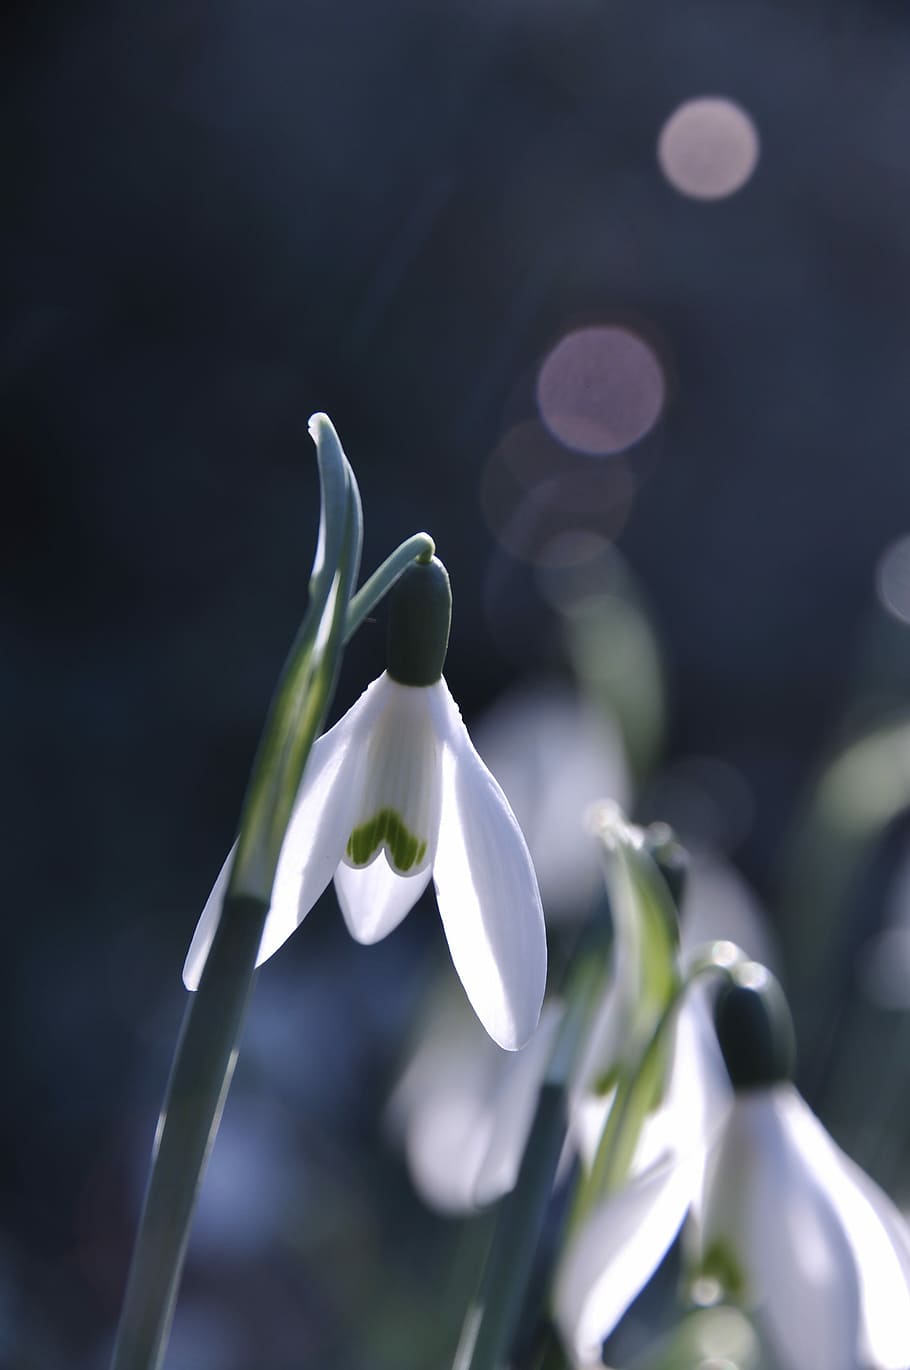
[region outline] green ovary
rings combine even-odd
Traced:
[[[715,1240],[706,1251],[700,1265],[699,1274],[704,1278],[716,1281],[727,1297],[735,1300],[744,1298],[746,1291],[746,1283],[743,1272],[732,1250],[723,1241]]]
[[[347,843],[346,854],[354,866],[364,866],[368,864],[376,852],[384,845],[388,851],[392,865],[398,872],[405,873],[422,861],[427,851],[427,841],[421,840],[410,832],[397,812],[390,808],[383,808],[372,818],[352,831]]]

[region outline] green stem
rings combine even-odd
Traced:
[[[148,1370],[161,1364],[169,1333],[192,1215],[205,1166],[217,1129],[236,1059],[237,1043],[253,980],[253,966],[268,906],[254,900],[239,898],[227,903],[220,921],[198,991],[190,997],[155,1140],[153,1163],[140,1221],[140,1234],[132,1263],[112,1365],[114,1370]]]
[[[323,724],[336,683],[343,647],[343,629],[348,606],[358,574],[362,541],[362,514],[356,481],[332,432],[334,443],[318,449],[324,503],[338,478],[332,462],[341,461],[345,500],[337,543],[333,532],[338,513],[326,520],[329,532],[320,536],[339,558],[335,567],[322,567],[312,578],[310,603],[273,698],[243,802],[238,843],[230,879],[231,892],[269,900],[280,851],[308,753]]]
[[[322,516],[309,605],[278,686],[254,762],[241,816],[240,832],[227,892],[199,985],[188,1006],[157,1131],[149,1181],[137,1235],[111,1370],[158,1370],[165,1354],[194,1207],[229,1087],[282,840],[312,742],[324,722],[339,670],[346,612],[358,571],[362,538],[362,515],[356,482],[329,420],[319,415],[310,427],[316,439],[322,497]]]
[[[412,536],[399,546],[377,569],[349,602],[345,623],[343,640],[346,644],[388,591],[413,561],[429,562],[435,553],[435,543],[428,534],[422,532]]]
[[[500,1370],[508,1353],[531,1270],[565,1135],[566,1127],[566,1096],[563,1087],[545,1083],[540,1095],[531,1133],[514,1190],[502,1200],[493,1239],[478,1294],[467,1314],[453,1364],[453,1370]]]
[[[569,972],[565,1010],[550,1059],[515,1188],[500,1203],[494,1235],[477,1294],[466,1315],[452,1370],[499,1370],[513,1340],[566,1135],[569,1085],[578,1051],[588,1027],[602,979],[602,957],[595,952],[590,939],[584,939]]]
[[[534,1370],[570,1370],[569,1364],[564,1352],[559,1336],[552,1322],[548,1320],[542,1325],[539,1341],[535,1349],[532,1365]]]

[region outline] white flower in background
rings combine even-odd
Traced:
[[[783,1370],[801,1370],[812,1364],[829,1370],[906,1370],[910,1363],[910,1227],[884,1192],[838,1148],[790,1081],[793,1053],[789,1014],[777,984],[764,968],[748,965],[739,971],[736,986],[723,992],[716,1011],[718,1035],[737,1096],[713,1147],[693,1214],[692,1242],[701,1276],[754,1313],[767,1334]]]
[[[558,1268],[554,1291],[554,1311],[564,1342],[579,1365],[599,1362],[601,1345],[660,1264],[674,1240],[699,1187],[709,1144],[730,1103],[730,1088],[707,1012],[697,992],[684,999],[673,1034],[667,1080],[659,1107],[646,1119],[634,1151],[627,1181],[598,1201],[568,1242]],[[589,1167],[612,1100],[599,1101],[591,1096],[577,1110],[575,1132]]]
[[[458,1002],[436,995],[419,1044],[392,1097],[388,1116],[402,1138],[414,1186],[430,1206],[449,1212],[463,1212],[492,1201],[513,1187],[554,1039],[560,1009],[553,1003],[545,1008],[538,1031],[522,1051],[508,1058],[494,1048]],[[581,1055],[570,1092],[571,1122],[567,1156],[577,1147],[590,1163],[613,1096],[592,1092],[619,1062],[640,1052],[663,1009],[675,972],[675,931],[651,903],[644,908],[636,893],[634,882],[618,856],[611,856],[611,891],[614,907],[614,936],[603,996],[589,1033],[590,1045]],[[630,844],[643,845],[646,836],[625,823],[614,804],[608,806],[609,822]],[[585,837],[592,851],[603,852],[589,826]],[[652,877],[657,878],[650,859],[645,858]]]
[[[500,1046],[515,1051],[529,1038],[538,1021],[546,981],[546,939],[538,886],[527,847],[503,792],[477,753],[441,673],[449,630],[420,617],[438,608],[432,597],[450,596],[447,574],[437,561],[411,567],[390,592],[389,668],[311,749],[282,847],[257,964],[272,956],[299,925],[333,877],[346,924],[357,941],[373,944],[391,932],[411,909],[432,878],[451,956],[471,1004],[487,1031]],[[183,972],[187,988],[196,989],[214,934],[230,873],[230,855],[209,897],[191,943]],[[433,575],[427,609],[426,573]]]
[[[444,992],[435,996],[428,1019],[422,1026],[417,1048],[390,1098],[387,1117],[391,1130],[400,1137],[414,1187],[427,1205],[445,1214],[462,1214],[492,1202],[514,1187],[562,1012],[556,1002],[545,1004],[538,1028],[523,1048],[513,1053],[502,1052],[482,1030],[461,999]]]
[[[711,1156],[693,1226],[705,1274],[727,1288],[728,1294],[756,1312],[784,1370],[803,1370],[810,1365],[832,1370],[904,1370],[910,1365],[910,1227],[884,1192],[839,1149],[791,1083],[739,1092]]]
[[[732,984],[722,991],[715,1013],[718,1039],[735,1092],[731,1104],[699,1110],[708,1118],[701,1158],[673,1141],[644,1169],[636,1158],[631,1181],[605,1200],[569,1246],[556,1283],[556,1311],[564,1337],[579,1361],[591,1358],[656,1269],[689,1202],[692,1210],[687,1234],[699,1297],[722,1295],[752,1311],[771,1342],[782,1370],[819,1366],[827,1370],[906,1370],[910,1362],[910,1228],[891,1201],[834,1143],[790,1082],[793,1058],[792,1027],[780,988],[764,968],[748,962],[731,967]],[[677,1123],[685,1125],[686,1109],[676,1110]],[[700,1124],[688,1120],[693,1140]]]
[[[585,814],[593,802],[609,798],[626,807],[631,792],[628,768],[620,732],[607,713],[593,709],[569,686],[555,681],[537,683],[507,692],[482,718],[474,732],[477,749],[497,776],[522,828],[534,863],[548,920],[586,916],[603,885],[602,852],[583,823]]]

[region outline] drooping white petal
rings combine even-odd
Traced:
[[[335,872],[335,888],[341,910],[350,934],[362,944],[374,944],[394,930],[414,905],[428,884],[432,873],[430,866],[412,876],[401,876],[390,867],[385,852],[381,850],[367,867],[355,868],[342,861]]]
[[[329,883],[343,855],[363,781],[366,745],[376,718],[383,706],[384,677],[377,679],[334,727],[316,742],[312,748],[281,851],[269,910],[257,965],[272,955],[300,924]]]
[[[658,1267],[679,1230],[697,1182],[698,1167],[693,1153],[685,1158],[669,1153],[597,1206],[569,1244],[557,1276],[554,1300],[556,1317],[564,1338],[581,1361],[596,1360],[602,1343]]]
[[[257,958],[257,966],[271,956],[298,926],[328,884],[338,864],[351,827],[351,814],[357,799],[364,738],[382,701],[381,679],[370,686],[341,720],[312,745],[279,858],[271,901]],[[188,989],[196,989],[213,939],[229,878],[233,848],[215,883],[194,934],[182,975]]]
[[[188,990],[196,991],[212,943],[229,881],[233,859],[237,844],[235,842],[221,868],[207,900],[193,935],[182,973],[184,984]]]
[[[471,743],[459,713],[443,681],[430,689],[436,692],[434,703],[442,707],[447,734],[442,756],[442,808],[434,873],[439,909],[455,967],[478,1016],[496,1043],[513,1051],[528,1040],[538,1021],[546,980],[546,940],[542,908],[533,867],[522,834],[502,792]]]
[[[502,1065],[512,1059],[499,1050],[482,1028],[451,976],[442,990],[434,995],[428,1019],[421,1025],[416,1050],[390,1100],[387,1115],[389,1126],[401,1137],[414,1187],[429,1206],[445,1213],[465,1213],[476,1209],[475,1192],[478,1174],[489,1143]]]
[[[674,1027],[664,1095],[660,1104],[646,1119],[636,1147],[632,1165],[633,1175],[649,1168],[663,1155],[673,1153],[683,1163],[692,1167],[696,1182],[692,1191],[693,1199],[699,1189],[711,1144],[718,1136],[732,1103],[732,1091],[707,1008],[698,989],[690,989],[681,1007]]]
[[[490,1101],[492,1122],[489,1139],[478,1175],[474,1197],[477,1204],[488,1204],[510,1191],[515,1184],[534,1117],[539,1094],[551,1055],[562,1014],[562,1006],[552,1001],[544,1007],[537,1029],[522,1049],[502,1059],[499,1086]]]
[[[793,1141],[824,1188],[845,1233],[852,1252],[860,1298],[860,1349],[863,1364],[879,1370],[905,1370],[910,1364],[910,1228],[893,1203],[859,1167],[839,1149],[800,1096],[794,1093],[786,1100],[787,1122]]]
[[[797,1145],[790,1127],[794,1089],[788,1085],[738,1094],[706,1173],[701,1239],[704,1248],[732,1261],[745,1283],[740,1296],[756,1308],[773,1341],[779,1359],[788,1370],[817,1365],[830,1370],[856,1370],[860,1312],[859,1293],[850,1244],[826,1189],[815,1174],[815,1163],[822,1151],[815,1140]]]
[[[491,1119],[488,1099],[479,1097],[473,1088],[454,1081],[446,1092],[434,1094],[414,1117],[406,1133],[405,1142],[409,1170],[416,1189],[427,1204],[442,1213],[463,1214],[474,1210],[476,1179],[488,1142]]]
[[[515,814],[531,853],[548,921],[586,915],[604,882],[599,844],[586,829],[583,818],[590,804],[607,796],[626,806],[630,787],[622,740],[615,725],[602,709],[592,710],[567,684],[540,681],[503,694],[473,730],[478,751],[497,778]]]

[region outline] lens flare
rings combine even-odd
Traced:
[[[660,166],[668,181],[682,194],[695,198],[709,200],[724,198],[739,190],[752,175],[758,162],[760,141],[754,122],[745,110],[731,100],[720,97],[704,97],[687,101],[677,108],[664,125],[658,138],[657,153]]]
[[[589,326],[566,334],[544,360],[537,378],[537,403],[542,420],[551,434],[566,447],[590,456],[601,456],[623,451],[639,440],[656,423],[665,401],[664,371],[650,346],[640,336],[621,326]]]

